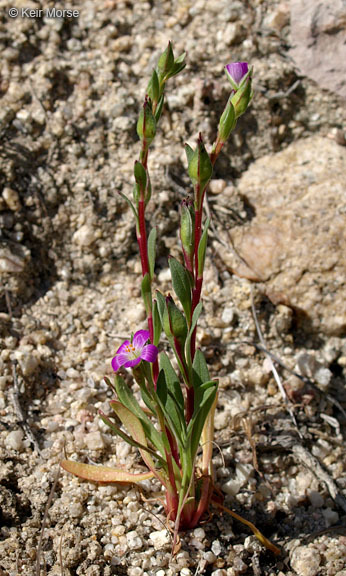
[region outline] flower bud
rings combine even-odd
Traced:
[[[225,71],[231,84],[233,89],[236,91],[238,90],[242,82],[249,71],[248,62],[237,62],[235,63],[231,63],[225,66]]]
[[[231,101],[235,110],[235,117],[236,119],[243,114],[246,110],[251,101],[253,94],[251,76],[249,75],[246,79],[241,85],[237,92],[233,95]]]
[[[138,119],[137,126],[137,134],[141,140],[145,140],[146,144],[150,144],[154,138],[156,133],[156,123],[155,118],[152,112],[151,105],[151,101],[146,97],[141,111]]]
[[[170,295],[166,297],[165,306],[163,317],[163,328],[165,333],[168,338],[173,338],[178,341],[182,345],[184,346],[187,335],[187,324],[184,316],[175,304],[173,299]]]
[[[201,133],[197,141],[197,148],[193,151],[187,144],[185,148],[188,160],[188,173],[195,187],[199,187],[200,191],[203,191],[211,178],[213,170],[211,160],[202,140]]]
[[[167,75],[171,70],[174,64],[174,56],[172,46],[170,41],[166,49],[162,54],[159,59],[157,67],[158,73],[159,78],[161,79]]]
[[[227,103],[227,104],[220,118],[218,130],[218,140],[222,143],[226,142],[230,134],[235,127],[236,123],[236,113],[233,105],[231,100],[232,96],[231,96]]]
[[[195,214],[192,202],[184,199],[181,204],[180,229],[180,235],[184,257],[185,262],[189,271],[192,272],[193,265],[194,247],[194,236],[195,218]]]

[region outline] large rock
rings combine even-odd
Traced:
[[[334,91],[346,99],[346,45],[345,41],[346,29],[346,5],[344,0],[326,0],[322,1],[310,0],[303,2],[299,0],[291,0],[291,55],[303,73],[315,81],[322,87]]]
[[[226,253],[222,251],[226,263],[236,274],[265,283],[267,294],[275,302],[282,302],[295,308],[299,318],[304,319],[306,327],[329,334],[341,335],[346,330],[346,287],[345,283],[346,253],[345,180],[346,150],[331,140],[316,136],[290,144],[288,148],[274,155],[265,156],[254,163],[239,181],[238,192],[245,197],[255,210],[255,217],[245,225],[236,227],[232,232],[235,251]],[[242,259],[236,257],[236,251]]]

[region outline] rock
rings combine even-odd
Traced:
[[[308,0],[304,3],[299,0],[291,0],[291,41],[292,47],[290,53],[302,72],[319,84],[322,88],[329,89],[346,99],[346,52],[345,37],[346,8],[344,0],[328,0],[322,1]]]
[[[299,546],[293,550],[291,561],[291,566],[296,572],[298,576],[316,576],[319,570],[321,559],[320,555],[315,548],[311,548],[307,546]]]
[[[239,181],[238,190],[254,208],[256,215],[250,222],[233,230],[232,236],[236,250],[248,265],[236,258],[233,252],[222,251],[221,256],[229,267],[238,275],[265,282],[267,294],[275,304],[284,304],[295,309],[299,320],[306,329],[320,331],[330,335],[341,335],[346,328],[346,288],[343,280],[346,263],[346,245],[345,218],[340,209],[344,202],[344,168],[346,161],[346,150],[330,140],[317,136],[293,143],[286,149],[274,155],[268,155],[254,162]]]
[[[75,232],[72,239],[77,244],[82,247],[89,247],[95,241],[96,237],[95,231],[93,227],[89,224],[85,224]]]
[[[167,530],[161,530],[159,531],[154,531],[150,533],[149,537],[152,542],[155,549],[158,550],[168,545],[170,541],[170,536]]]
[[[278,5],[275,9],[267,14],[264,21],[264,26],[268,28],[272,29],[277,32],[280,32],[284,26],[288,25],[290,18],[290,12],[288,4],[284,3]]]
[[[5,187],[2,193],[2,196],[10,210],[15,211],[20,209],[21,205],[18,192],[8,187]]]
[[[105,443],[102,435],[101,432],[97,431],[93,431],[85,435],[85,443],[88,449],[93,450],[101,450],[105,447]]]
[[[19,273],[23,271],[25,267],[25,256],[18,250],[16,254],[11,248],[5,247],[7,248],[0,248],[0,273]]]
[[[19,430],[14,430],[8,433],[5,440],[5,444],[8,449],[12,449],[20,452],[22,451],[24,447],[23,442],[24,434],[22,430],[18,429]]]
[[[34,374],[39,364],[38,358],[29,352],[23,352],[19,350],[15,353],[16,360],[18,360],[19,366],[23,375],[24,376],[28,377]]]

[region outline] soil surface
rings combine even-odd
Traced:
[[[346,576],[345,372],[346,368],[345,253],[345,106],[342,73],[335,79],[336,59],[343,47],[330,44],[344,38],[345,19],[341,1],[315,13],[321,3],[307,0],[306,29],[302,30],[297,3],[254,0],[73,1],[79,16],[54,17],[53,9],[71,6],[22,0],[1,1],[0,148],[0,339],[0,576],[212,575],[217,576]],[[132,195],[133,165],[140,149],[135,127],[151,70],[170,39],[176,55],[187,50],[187,68],[167,87],[167,104],[149,160],[153,191],[147,222],[158,227],[159,239],[156,284],[164,293],[170,290],[167,255],[180,256],[177,229],[181,199],[191,192],[183,146],[187,140],[192,146],[200,130],[209,149],[230,89],[222,68],[231,61],[247,61],[254,66],[254,99],[217,162],[208,200],[212,221],[203,295],[205,305],[197,340],[206,354],[212,376],[219,379],[220,392],[216,418],[214,461],[218,486],[225,496],[225,505],[248,519],[283,550],[279,558],[264,549],[245,526],[214,509],[198,529],[181,534],[181,551],[171,557],[171,533],[167,530],[160,487],[152,481],[143,482],[141,490],[126,486],[97,486],[62,472],[58,463],[65,457],[138,471],[145,470],[138,453],[110,434],[97,415],[100,408],[107,413],[112,395],[102,377],[112,374],[110,360],[123,339],[146,324],[140,293],[140,266],[131,211],[119,193]],[[273,358],[285,399],[270,368]],[[305,50],[310,69],[300,65]],[[311,66],[321,61],[320,75]],[[28,17],[28,10],[44,11]],[[256,330],[256,317],[264,341]]]

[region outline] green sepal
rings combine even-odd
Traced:
[[[159,312],[158,307],[158,302],[154,298],[153,303],[152,313],[153,325],[153,333],[154,331],[153,344],[157,347],[159,343],[162,330],[162,326]]]
[[[208,218],[205,223],[204,229],[198,246],[198,278],[202,278],[203,276],[206,252],[208,236],[208,230],[210,222]]]
[[[147,94],[154,104],[158,102],[160,97],[160,89],[158,76],[156,70],[154,69],[152,73],[152,75],[147,88]]]
[[[142,280],[141,285],[141,292],[147,316],[151,315],[152,304],[151,283],[151,279],[149,273],[146,273]]]
[[[192,279],[190,274],[185,267],[181,265],[179,261],[172,257],[169,257],[169,265],[171,273],[172,281],[173,288],[178,298],[182,305],[187,319],[190,319],[191,314],[192,298],[191,292],[192,288]]]
[[[156,246],[157,230],[155,226],[150,232],[148,238],[147,244],[148,254],[149,268],[150,274],[150,278],[153,279],[154,275],[155,262],[156,254]]]
[[[160,434],[156,429],[137,401],[132,392],[125,382],[120,376],[116,375],[115,378],[115,386],[118,398],[122,405],[126,407],[135,416],[139,419],[143,427],[146,436],[151,442],[160,452],[163,457],[164,455],[164,446]]]
[[[234,107],[235,111],[235,115],[236,119],[244,113],[249,105],[252,99],[253,95],[251,74],[252,72],[252,68],[243,80],[239,88],[236,92],[232,97],[231,101]]]

